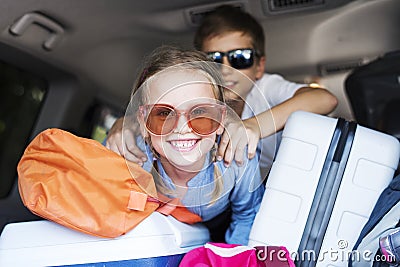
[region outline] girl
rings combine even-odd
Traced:
[[[215,154],[218,138],[224,131],[223,122],[229,112],[223,101],[222,81],[218,69],[202,52],[186,51],[174,47],[164,46],[155,50],[148,60],[133,91],[124,121],[124,128],[136,127],[139,120],[142,138],[138,143],[153,161],[146,161],[143,168],[153,173],[158,192],[171,199],[176,199],[194,213],[200,216],[210,231],[213,241],[247,245],[249,233],[264,192],[257,159],[248,160],[241,166],[233,164],[229,167],[224,166],[223,162],[215,161]],[[217,235],[224,232],[224,239]]]

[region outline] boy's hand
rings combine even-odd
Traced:
[[[247,144],[248,158],[254,158],[256,151],[257,145],[261,136],[260,132],[260,128],[257,119],[255,117],[239,122],[232,122],[228,123],[223,134],[222,134],[217,153],[217,160],[221,160],[223,159],[226,166],[229,166],[234,158],[239,166],[243,164],[243,159],[244,151]]]
[[[126,159],[130,161],[134,162],[142,166],[147,159],[146,155],[137,147],[135,139],[135,129],[123,129],[123,118],[119,118],[113,125],[108,134],[106,142],[106,147],[111,150],[122,156]],[[123,142],[122,133],[124,137],[124,144]]]

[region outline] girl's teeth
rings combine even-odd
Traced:
[[[189,141],[171,141],[171,143],[174,147],[181,148],[189,148],[195,145],[196,141],[195,140],[191,140]]]

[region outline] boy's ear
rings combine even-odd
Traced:
[[[267,57],[263,56],[258,59],[257,63],[256,80],[261,79],[265,72],[265,68],[266,58]]]

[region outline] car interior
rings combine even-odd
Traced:
[[[40,219],[24,207],[19,196],[17,165],[27,145],[39,133],[48,128],[61,128],[82,137],[91,138],[102,142],[117,117],[123,116],[132,87],[145,56],[158,46],[165,44],[177,45],[187,48],[193,48],[193,36],[204,15],[223,4],[233,5],[250,13],[262,24],[266,38],[266,72],[280,74],[288,80],[303,83],[316,83],[326,88],[338,98],[338,107],[328,116],[345,118],[369,127],[385,131],[399,138],[399,126],[392,123],[384,127],[379,118],[387,118],[391,121],[398,120],[399,83],[400,77],[397,71],[397,86],[380,95],[381,85],[378,81],[370,90],[376,94],[375,101],[361,101],[365,95],[356,89],[346,88],[346,80],[353,71],[400,49],[400,0],[181,0],[164,1],[160,0],[141,1],[121,0],[114,1],[100,0],[73,1],[51,0],[33,1],[0,0],[0,29],[1,106],[0,119],[0,231],[9,223],[31,221]],[[364,116],[375,115],[377,102],[379,116],[369,120]],[[384,100],[377,100],[378,94]]]

